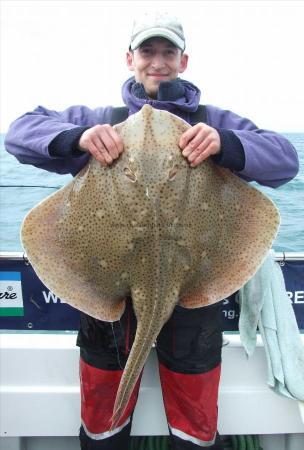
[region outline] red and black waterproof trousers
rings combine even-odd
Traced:
[[[217,404],[220,375],[222,339],[221,324],[221,303],[201,308],[189,309],[177,306],[168,322],[164,326],[159,335],[156,343],[162,391],[171,440],[173,450],[193,450],[203,448],[218,450],[222,448],[217,432]],[[117,390],[136,330],[136,321],[131,302],[127,302],[126,310],[120,320],[113,323],[103,322],[82,314],[77,343],[80,348],[81,412],[82,425],[80,431],[81,450],[127,450],[129,445],[132,416],[136,403],[140,383],[139,379],[124,415],[115,430],[110,430],[110,422]]]

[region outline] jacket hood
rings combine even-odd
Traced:
[[[166,110],[176,115],[189,122],[190,116],[189,114],[196,111],[199,104],[201,92],[195,85],[185,80],[178,78],[174,80],[170,81],[161,82],[160,85],[157,99],[149,99],[145,91],[143,84],[136,82],[134,77],[130,77],[123,85],[122,90],[122,98],[129,110],[129,115],[138,112],[146,103],[157,109]]]

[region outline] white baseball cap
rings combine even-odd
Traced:
[[[155,13],[153,14],[147,14],[134,21],[130,43],[130,50],[134,50],[139,47],[141,43],[150,38],[155,37],[162,37],[167,39],[184,52],[185,48],[185,39],[182,26],[177,18],[166,13]]]

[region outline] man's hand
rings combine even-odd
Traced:
[[[111,165],[115,159],[117,159],[122,152],[124,148],[122,139],[114,129],[108,124],[102,125],[97,125],[85,131],[81,136],[79,142],[79,146],[80,150],[91,153],[103,166]]]
[[[217,130],[203,123],[198,123],[184,133],[182,135],[179,142],[179,145],[182,151],[182,155],[186,157],[190,163],[191,167],[195,167],[208,157],[220,153],[221,147],[220,137]]]

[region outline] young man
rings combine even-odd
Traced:
[[[127,56],[127,66],[135,75],[124,83],[122,93],[128,114],[134,114],[145,104],[174,113],[194,126],[181,136],[179,144],[182,153],[191,166],[195,167],[209,157],[217,164],[227,168],[247,181],[255,180],[261,184],[276,187],[286,183],[295,176],[298,170],[298,160],[295,150],[285,138],[273,132],[259,129],[250,121],[233,113],[210,105],[199,108],[200,90],[189,82],[177,77],[187,69],[188,57],[185,53],[185,40],[182,27],[176,19],[166,15],[146,16],[135,23]],[[217,400],[220,371],[222,338],[221,333],[221,303],[192,310],[177,306],[172,316],[161,331],[156,344],[165,407],[173,450],[208,448],[215,450],[223,448],[217,433]],[[123,143],[111,125],[112,107],[92,109],[82,106],[73,106],[62,112],[51,111],[41,106],[16,120],[11,126],[6,138],[6,148],[23,163],[28,163],[50,171],[76,174],[87,162],[91,154],[103,165],[110,165],[123,151]],[[117,389],[134,335],[136,322],[130,301],[121,319],[113,324],[96,320],[82,313],[77,343],[80,347],[81,362],[82,424],[80,434],[81,448],[96,450],[124,450],[128,448],[132,413],[135,406],[138,388],[130,402],[127,415],[116,429],[110,431],[110,421]]]

